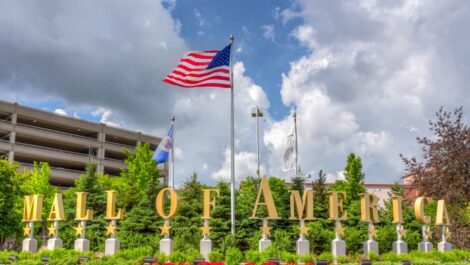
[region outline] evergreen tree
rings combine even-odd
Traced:
[[[347,198],[346,199],[346,205],[350,205],[351,203],[360,199],[360,194],[365,193],[364,184],[364,179],[365,175],[362,171],[362,161],[360,157],[355,155],[354,153],[350,153],[347,159],[346,165],[344,171],[345,179],[348,185],[346,187]]]
[[[318,174],[318,178],[314,181],[313,186],[314,199],[315,209],[315,215],[317,218],[326,219],[328,218],[328,214],[327,216],[328,210],[327,208],[328,204],[328,193],[326,185],[326,174],[322,171],[324,170],[320,170]]]
[[[20,196],[20,190],[18,182],[16,170],[19,164],[15,163],[10,164],[7,159],[1,159],[0,162],[0,249],[1,249],[5,239],[10,236],[16,235],[19,231],[19,224],[21,220],[20,215],[14,210],[16,201]]]
[[[292,178],[292,184],[290,188],[292,190],[298,190],[301,195],[303,194],[304,188],[305,178],[301,176],[296,176]]]
[[[178,210],[180,214],[176,217],[173,220],[172,230],[174,231],[175,239],[175,249],[183,251],[192,248],[198,249],[199,242],[202,237],[201,231],[199,227],[202,227],[203,197],[203,190],[202,192],[203,185],[199,182],[197,173],[193,171],[193,174],[187,178],[185,182],[178,192],[179,200],[179,205]]]

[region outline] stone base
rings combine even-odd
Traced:
[[[172,251],[173,245],[173,240],[170,238],[164,238],[160,240],[160,252],[165,254],[166,255],[170,255]]]
[[[304,238],[299,238],[296,243],[297,255],[302,256],[303,256],[309,253],[310,251],[310,247],[309,240],[308,240]]]
[[[369,255],[370,252],[373,252],[379,255],[379,249],[378,242],[374,240],[366,240],[368,241],[364,242],[364,253],[365,255]]]
[[[334,239],[332,242],[332,253],[333,257],[347,256],[346,255],[346,245],[344,240],[340,239]]]
[[[105,243],[105,255],[113,255],[117,253],[119,251],[120,247],[120,241],[116,238],[108,238]]]
[[[402,240],[396,240],[398,241],[394,241],[392,245],[393,251],[394,253],[398,255],[403,254],[407,254],[408,252],[408,247],[406,242]]]
[[[419,251],[424,252],[428,252],[432,250],[433,248],[433,246],[431,242],[426,240],[422,241],[418,244],[418,247]]]
[[[452,244],[446,241],[443,241],[439,242],[437,247],[438,249],[438,251],[442,252],[446,252],[452,250]]]
[[[50,238],[47,242],[47,249],[49,250],[53,250],[59,248],[61,248],[63,244],[62,240],[59,238]]]
[[[208,255],[212,250],[212,241],[208,238],[206,239],[202,239],[200,242],[200,253],[202,254],[206,261],[208,261]]]
[[[266,249],[271,246],[272,243],[270,239],[266,238],[262,238],[259,242],[259,251],[262,251]]]
[[[90,247],[90,241],[88,239],[84,238],[79,238],[75,240],[74,245],[74,249],[77,251],[85,252],[89,251]]]
[[[36,253],[38,249],[37,250],[38,245],[38,241],[33,238],[27,238],[23,240],[22,249],[23,252],[27,252]]]

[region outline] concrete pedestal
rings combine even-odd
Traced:
[[[23,240],[22,249],[23,252],[27,252],[36,253],[38,249],[38,241],[33,238],[27,238]]]
[[[428,252],[432,250],[433,248],[433,246],[431,242],[426,240],[421,241],[418,245],[418,247],[419,251],[424,252]]]
[[[396,240],[398,241],[394,241],[392,245],[393,251],[394,253],[398,255],[403,254],[407,254],[408,252],[408,247],[406,242],[402,240]]]
[[[207,238],[203,238],[200,242],[200,253],[202,254],[206,261],[208,261],[208,255],[212,250],[212,243],[211,239]]]
[[[49,250],[53,250],[59,248],[61,248],[63,244],[62,240],[59,238],[50,238],[47,242],[47,249]]]
[[[364,243],[364,253],[365,255],[369,255],[370,252],[373,252],[379,255],[379,249],[378,242],[372,239],[370,239],[365,242]]]
[[[299,238],[296,243],[297,253],[299,256],[303,256],[309,253],[310,251],[310,247],[309,240],[308,240],[305,238]]]
[[[332,241],[332,253],[333,257],[347,256],[346,255],[346,246],[345,241],[339,238],[337,238]]]
[[[446,241],[443,241],[439,242],[437,246],[438,250],[438,251],[442,252],[446,252],[452,250],[452,244]]]
[[[120,247],[120,241],[116,238],[108,238],[105,243],[105,255],[113,255],[119,251]]]
[[[89,251],[90,247],[90,241],[88,239],[84,238],[79,238],[75,240],[74,244],[74,248],[76,251],[80,251],[85,252]]]
[[[262,238],[259,242],[259,251],[262,251],[266,249],[271,246],[272,243],[270,239],[268,238]]]
[[[170,238],[164,238],[160,240],[160,252],[165,254],[166,255],[170,255],[172,251],[173,245],[173,240]]]

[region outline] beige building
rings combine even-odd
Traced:
[[[96,123],[27,107],[14,103],[0,101],[0,152],[8,158],[10,162],[15,161],[19,162],[22,168],[31,168],[34,161],[41,161],[48,162],[51,167],[51,183],[58,186],[71,186],[76,179],[84,172],[85,167],[90,160],[97,165],[98,171],[114,176],[119,175],[121,169],[126,168],[124,148],[134,153],[136,147],[139,143],[148,142],[153,150],[160,143],[161,138],[106,125],[102,123]],[[165,176],[165,183],[168,175],[168,167],[165,163],[160,170],[161,174]]]

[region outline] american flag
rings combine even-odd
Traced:
[[[180,61],[180,62],[176,67],[163,81],[167,83],[185,88],[209,87],[216,88],[230,88],[231,86],[230,77],[231,79],[230,70],[230,56],[231,44],[220,51],[215,50],[203,51],[195,51],[187,53]]]

